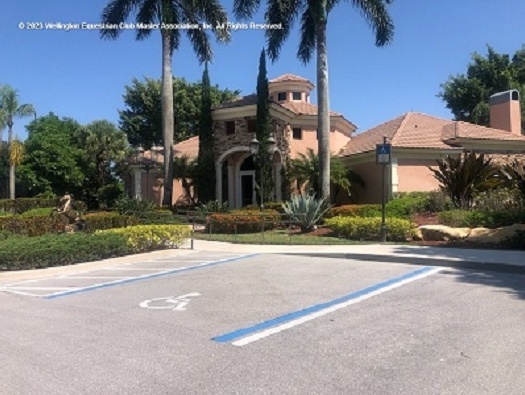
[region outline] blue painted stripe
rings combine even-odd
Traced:
[[[249,258],[259,255],[257,254],[249,254],[236,257],[227,258],[220,260],[192,266],[165,271],[133,278],[125,279],[113,282],[99,284],[57,294],[54,294],[43,297],[45,299],[54,299],[62,297],[86,292],[99,289],[106,288],[152,279],[180,273],[195,270],[217,266],[222,264],[229,263],[243,259]],[[136,263],[140,265],[140,262]]]
[[[294,312],[283,315],[260,323],[255,325],[237,330],[213,338],[211,339],[220,342],[228,342],[251,334],[257,332],[303,317],[335,305],[351,300],[403,281],[427,272],[435,268],[427,266],[422,268],[377,284],[327,302],[322,303]]]

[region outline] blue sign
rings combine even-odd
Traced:
[[[390,164],[391,162],[391,144],[380,144],[376,145],[376,164]]]

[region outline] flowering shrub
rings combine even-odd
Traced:
[[[381,222],[381,217],[366,217],[368,218],[338,216],[326,220],[325,223],[330,228],[339,236],[358,240],[362,239],[367,240],[376,240],[379,238]],[[387,240],[392,241],[404,241],[411,238],[414,234],[415,226],[416,225],[407,220],[396,218],[389,218],[387,221]]]
[[[124,228],[101,230],[96,232],[95,235],[114,234],[123,236],[126,240],[128,247],[134,252],[142,252],[166,248],[176,248],[182,244],[191,234],[191,228],[187,225],[139,225]]]

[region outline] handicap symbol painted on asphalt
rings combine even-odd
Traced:
[[[196,297],[202,295],[198,292],[194,292],[183,295],[175,297],[174,296],[145,300],[138,305],[143,308],[156,309],[169,309],[177,311],[185,311],[187,307],[186,307],[191,300],[190,298]]]

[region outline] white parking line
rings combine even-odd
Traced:
[[[133,277],[119,276],[71,276],[66,278],[79,279],[124,279],[131,278]]]
[[[214,258],[208,258],[197,260],[191,260],[196,265],[192,265],[177,267],[169,263],[173,263],[190,262],[190,260],[183,260],[163,261],[160,259],[153,259],[116,265],[88,270],[80,270],[68,274],[21,281],[0,286],[0,291],[22,295],[49,299],[81,292],[113,286],[167,275],[182,272],[208,267],[257,255],[255,254],[219,254]],[[47,284],[44,281],[51,281],[64,280],[69,279],[102,280],[86,286],[76,287],[53,287],[39,286]],[[164,264],[168,267],[156,268],[146,268],[136,267],[145,264],[153,264],[151,263]],[[26,291],[51,291],[47,293],[31,293]],[[119,272],[124,271],[130,273],[111,273],[111,271]],[[133,272],[145,272],[148,274],[131,273]],[[101,273],[102,269],[106,271]],[[89,273],[93,273],[92,277]],[[99,273],[103,275],[95,275]]]
[[[33,290],[56,291],[60,291],[73,290],[80,289],[77,287],[21,287],[12,286],[8,287],[3,287],[2,290]]]

